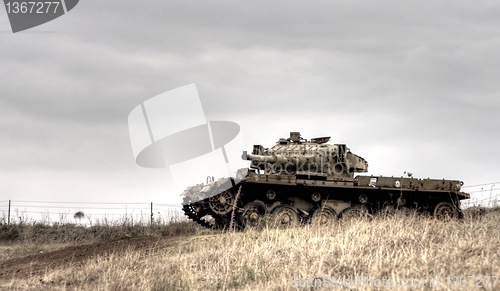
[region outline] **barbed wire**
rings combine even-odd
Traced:
[[[500,195],[500,193],[491,193],[491,197],[491,198],[495,197],[499,197]],[[481,195],[481,196],[485,196],[487,195],[486,194],[487,194],[488,197],[489,195],[490,197],[490,193],[486,193],[485,193],[485,195]],[[471,194],[470,192],[469,194]]]
[[[121,205],[131,204],[135,205],[140,204],[149,205],[152,203],[150,202],[90,202],[86,201],[78,202],[58,201],[39,201],[19,200],[10,200],[11,202],[20,203],[33,203],[54,204],[123,204]]]
[[[466,190],[467,193],[472,193],[485,192],[489,193],[490,192],[498,192],[500,189],[500,188],[498,189],[491,189],[485,188],[487,189],[480,188],[482,189],[478,189],[473,191],[468,191]]]
[[[128,217],[153,219],[153,216],[157,217],[161,217],[161,215],[182,216],[182,207],[181,203],[177,204],[146,202],[123,202],[109,201],[103,202],[81,201],[51,201],[29,200],[0,200],[0,215],[5,216],[10,209],[12,219],[35,215],[41,215],[43,220],[43,216],[58,216],[67,219],[72,219],[74,210],[84,212],[87,219],[105,219],[109,217]],[[461,189],[494,185],[499,184],[499,189],[493,190],[493,186],[489,189],[472,189],[466,192],[472,195],[476,193],[483,193],[482,197],[472,197],[468,199],[462,200],[462,205],[468,207],[472,206],[497,205],[500,201],[500,182],[494,182],[464,186]],[[113,213],[102,213],[102,210],[109,210]],[[47,209],[47,211],[40,211],[40,209]],[[97,210],[101,212],[93,212]]]
[[[478,199],[471,199],[463,200],[464,203],[468,203],[475,202],[473,203],[484,202],[495,202],[497,199],[497,197],[492,197],[492,198],[491,200],[488,196],[488,198]],[[496,199],[493,199],[494,198]]]
[[[146,220],[153,224],[153,219],[180,219],[183,215],[181,202],[177,205],[164,203],[144,202],[99,202],[83,201],[79,202],[75,201],[50,201],[28,200],[8,200],[0,204],[0,219],[7,221],[29,221],[33,222],[40,221],[71,221],[75,219],[81,220],[73,215],[80,212],[85,215],[80,219],[96,221],[103,220],[119,220],[118,222],[123,219]]]
[[[11,205],[11,208],[23,207],[30,208],[39,208],[60,209],[94,209],[115,210],[119,210],[123,209],[123,210],[127,209],[140,210],[150,210],[150,207],[145,208],[145,207],[140,208],[134,207],[130,208],[124,207],[90,207],[92,208],[84,207],[80,207],[76,206],[72,207],[54,206],[49,206],[35,205],[37,206],[31,205]]]
[[[85,215],[87,216],[91,216],[96,215],[105,217],[106,216],[139,216],[150,217],[150,213],[148,212],[140,212],[136,213],[89,213]],[[11,214],[11,216],[15,216],[17,217],[22,216],[26,214],[41,214],[60,215],[66,216],[68,215],[72,215],[72,213],[53,212],[47,211],[46,212],[42,211],[21,211],[23,212],[19,212]]]
[[[473,185],[462,186],[462,188],[468,188],[475,187],[484,186],[491,185],[500,184],[500,182],[492,182],[490,183],[479,184]]]
[[[182,205],[178,204],[167,204],[155,203],[154,205],[164,206],[169,207],[182,207]]]

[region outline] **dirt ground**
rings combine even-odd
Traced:
[[[178,243],[181,237],[168,237],[164,238],[156,237],[140,237],[138,238],[123,239],[109,242],[103,242],[76,246],[66,247],[53,251],[35,254],[7,260],[0,263],[0,281],[42,274],[53,269],[69,264],[75,265],[82,264],[93,257],[122,252],[126,249],[133,250],[142,250],[147,251],[148,249],[169,247]]]

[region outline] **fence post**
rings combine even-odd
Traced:
[[[151,217],[151,223],[150,223],[152,226],[153,222],[153,202],[151,202],[151,213],[150,211]]]
[[[492,199],[492,191],[495,185],[492,185],[490,191],[490,195],[488,203],[489,207],[492,207],[493,206]]]
[[[8,225],[10,225],[10,220],[11,206],[11,200],[9,200],[8,209]]]

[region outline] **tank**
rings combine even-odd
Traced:
[[[191,219],[199,224],[208,228],[255,228],[269,222],[277,226],[295,226],[309,224],[329,225],[339,219],[347,220],[357,217],[371,217],[378,214],[392,214],[398,211],[412,211],[446,220],[463,217],[460,200],[471,198],[469,194],[460,191],[463,182],[459,180],[437,179],[418,179],[407,173],[405,177],[395,177],[359,175],[368,171],[368,161],[351,152],[345,144],[329,144],[330,137],[321,137],[308,140],[302,138],[299,132],[291,132],[289,138],[281,138],[271,148],[265,148],[261,145],[254,145],[251,153],[244,151],[241,158],[249,161],[249,168],[238,170],[235,177],[228,177],[215,180],[209,177],[206,182],[188,188],[182,192],[184,213]]]

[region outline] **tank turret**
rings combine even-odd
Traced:
[[[275,146],[267,149],[260,145],[254,145],[252,153],[243,152],[242,159],[251,161],[250,167],[268,174],[302,175],[324,177],[328,180],[345,179],[352,179],[355,172],[367,172],[368,164],[363,158],[352,153],[350,151],[345,144],[335,144],[331,145],[325,144],[331,137],[326,137],[314,138],[309,141],[301,137],[299,132],[290,132],[290,138],[286,139],[283,138],[279,139]]]

